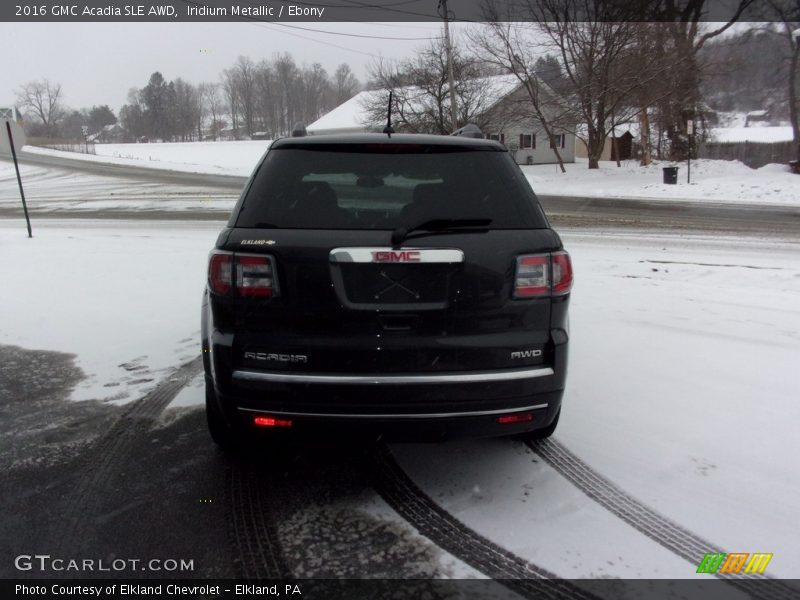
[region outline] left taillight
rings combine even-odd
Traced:
[[[210,253],[208,276],[209,286],[212,292],[222,295],[230,295],[234,293],[240,296],[249,297],[276,297],[278,291],[275,273],[275,262],[272,256],[233,253],[219,250],[215,250]]]
[[[208,279],[209,286],[212,292],[222,295],[226,295],[231,292],[232,284],[232,273],[233,253],[215,250],[209,254]]]
[[[552,253],[518,256],[516,263],[513,297],[519,299],[563,295],[568,294],[572,286],[573,278],[572,264],[569,255],[565,250]]]

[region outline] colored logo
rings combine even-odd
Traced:
[[[696,573],[714,574],[718,573],[727,574],[737,574],[741,573],[750,574],[763,574],[773,555],[772,553],[706,553],[697,569]]]

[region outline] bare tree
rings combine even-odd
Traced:
[[[233,67],[234,79],[237,91],[237,96],[244,120],[245,129],[249,136],[254,132],[255,116],[256,92],[256,70],[253,61],[248,57],[240,56]]]
[[[361,87],[359,82],[354,75],[349,67],[346,63],[342,63],[337,68],[333,77],[333,83],[334,101],[337,106],[343,103],[354,96]]]
[[[256,72],[256,110],[261,129],[270,132],[274,136],[279,127],[278,107],[280,102],[281,93],[277,86],[277,79],[271,61],[267,60],[263,60],[257,65]]]
[[[181,78],[177,78],[172,83],[174,91],[174,104],[172,108],[173,122],[173,132],[184,140],[191,139],[195,132],[201,138],[202,111],[199,93],[195,87]]]
[[[540,123],[548,139],[554,139],[553,129],[555,124],[561,128],[573,129],[576,118],[566,103],[539,78],[534,67],[535,56],[530,38],[530,31],[528,25],[502,20],[494,4],[484,6],[485,27],[472,31],[470,38],[473,44],[479,49],[484,60],[504,72],[514,75],[523,87],[528,101],[527,107],[517,107],[515,117],[519,119],[531,116]],[[566,172],[560,152],[556,144],[552,144],[561,173]]]
[[[221,85],[227,104],[227,108],[231,118],[231,126],[235,139],[239,139],[239,127],[238,123],[239,105],[240,105],[235,71],[232,69],[224,69],[221,75]]]
[[[387,96],[375,95],[365,101],[365,112],[370,123],[384,122],[387,110],[388,91],[392,90],[392,125],[401,130],[417,133],[450,134],[452,129],[447,62],[443,40],[437,39],[422,49],[413,57],[398,63],[379,60],[370,66],[371,88],[387,90]],[[459,124],[474,122],[480,126],[484,124],[483,118],[490,100],[489,83],[483,76],[487,74],[486,67],[474,58],[466,57],[458,47],[453,47],[453,65]]]
[[[300,75],[300,86],[303,99],[302,105],[303,109],[302,119],[306,124],[314,121],[330,108],[331,86],[329,78],[324,68],[318,63],[314,63],[309,67],[303,68]]]
[[[128,103],[121,108],[119,112],[119,118],[125,137],[129,141],[138,141],[142,136],[146,135],[147,129],[145,121],[144,108],[141,99],[141,92],[136,88],[131,88],[128,93]]]
[[[669,154],[673,160],[683,160],[693,152],[687,129],[688,119],[703,118],[700,85],[704,72],[697,56],[707,42],[729,29],[744,13],[753,4],[753,0],[734,0],[727,20],[719,26],[711,27],[703,23],[711,0],[671,0],[657,14],[662,26],[656,29],[659,35],[657,52],[674,67],[663,69],[670,87],[674,93],[664,97],[659,104],[659,119],[660,135],[665,136],[669,142]]]
[[[535,28],[545,37],[549,46],[558,52],[572,91],[571,99],[580,114],[582,125],[578,133],[586,145],[590,169],[597,168],[608,136],[620,124],[627,123],[642,110],[643,96],[653,89],[653,84],[663,79],[665,70],[673,68],[673,63],[660,63],[655,56],[637,53],[637,43],[642,31],[640,5],[636,3],[608,3],[583,0],[543,0],[526,2],[526,6]],[[651,103],[648,98],[643,105]]]
[[[214,140],[216,140],[222,127],[221,115],[223,110],[223,102],[220,95],[220,88],[219,84],[211,82],[208,82],[199,84],[198,89],[201,100],[201,113],[203,117],[209,116],[211,120],[209,130]]]
[[[273,61],[273,67],[276,85],[279,93],[277,100],[278,129],[281,134],[289,133],[294,124],[300,117],[300,106],[297,95],[299,75],[299,71],[291,55],[285,53],[275,57]]]
[[[54,135],[58,122],[63,113],[61,102],[62,89],[60,83],[52,83],[47,79],[25,83],[16,93],[18,105],[31,112],[41,121],[44,131],[47,135]]]

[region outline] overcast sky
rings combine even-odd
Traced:
[[[374,57],[396,58],[411,55],[415,48],[425,44],[425,40],[386,40],[335,35],[296,30],[264,23],[14,23],[2,22],[0,26],[0,53],[4,57],[0,89],[0,106],[13,102],[16,90],[25,82],[45,78],[62,84],[65,105],[75,108],[107,104],[117,113],[126,100],[130,87],[144,87],[152,73],[159,70],[168,81],[179,76],[191,82],[218,81],[220,72],[233,64],[239,55],[249,56],[256,62],[280,52],[290,52],[298,64],[318,62],[332,74],[339,63],[347,62],[361,81],[367,78],[367,67]],[[398,38],[427,38],[441,35],[441,23],[297,23],[296,25],[341,33]]]

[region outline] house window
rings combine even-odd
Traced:
[[[550,141],[550,148],[565,148],[565,134],[552,135]]]
[[[501,144],[505,144],[505,138],[504,133],[498,133],[496,134],[490,134],[487,136],[487,140],[488,139],[500,142]]]
[[[531,134],[520,134],[519,139],[519,143],[520,149],[535,149],[535,135]]]

